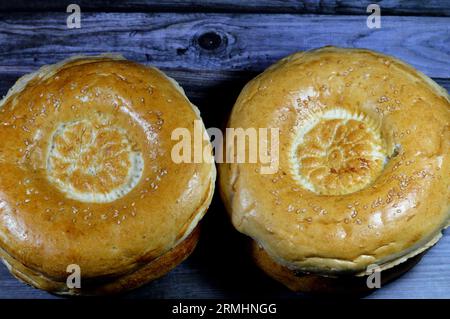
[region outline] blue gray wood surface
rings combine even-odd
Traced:
[[[19,76],[36,69],[43,64],[53,63],[73,55],[117,52],[132,60],[160,67],[182,84],[187,94],[199,107],[207,126],[222,126],[240,90],[246,82],[279,58],[299,50],[306,50],[326,45],[367,48],[393,55],[411,64],[434,79],[446,89],[450,90],[450,1],[379,1],[382,12],[381,29],[369,29],[366,25],[368,1],[332,0],[246,1],[226,0],[204,1],[149,1],[145,0],[125,1],[78,1],[82,11],[81,29],[66,29],[66,5],[74,1],[27,1],[17,0],[0,2],[0,94],[4,94]],[[220,200],[217,196],[204,221],[202,238],[197,249],[190,258],[165,277],[123,296],[127,298],[194,298],[269,297],[298,298],[305,295],[291,293],[255,268],[245,253],[243,236],[235,232],[230,225]],[[450,230],[441,241],[427,253],[417,266],[397,280],[370,294],[366,298],[450,298]],[[24,285],[9,275],[5,267],[0,266],[0,298],[56,298],[51,295]]]

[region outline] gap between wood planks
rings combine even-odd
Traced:
[[[75,1],[81,8],[83,12],[210,12],[233,13],[276,13],[331,14],[337,15],[341,14],[364,15],[369,4],[378,3],[381,7],[383,15],[450,16],[450,2],[439,0],[411,0],[407,1],[387,0],[380,1],[366,0],[355,1],[351,0],[257,0],[250,1],[234,0],[215,0],[211,1],[195,0],[188,1],[180,0],[161,1],[157,0],[143,0],[123,1],[101,0],[94,1],[86,0]],[[14,1],[4,1],[0,6],[0,12],[28,11],[39,12],[65,12],[66,7],[74,0],[62,0],[58,1],[46,0],[36,1],[16,0]]]

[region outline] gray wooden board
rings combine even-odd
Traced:
[[[3,70],[20,66],[24,71],[46,63],[52,63],[69,56],[79,54],[96,54],[104,52],[118,52],[135,61],[151,63],[161,67],[191,70],[243,70],[260,71],[281,57],[299,50],[305,50],[330,45],[367,48],[393,55],[410,63],[431,77],[448,77],[450,69],[450,17],[384,17],[381,29],[367,29],[365,16],[331,16],[276,14],[244,14],[116,13],[86,13],[82,15],[81,29],[66,29],[66,13],[2,13],[0,17],[0,66]],[[197,40],[205,38],[204,34],[218,34],[211,40],[217,40],[215,49],[205,50]]]
[[[331,44],[348,47],[366,47],[393,55],[406,61],[433,78],[446,89],[450,89],[449,66],[449,33],[450,17],[383,17],[381,30],[369,30],[365,23],[366,16],[326,16],[287,14],[132,13],[82,13],[82,29],[68,30],[65,25],[66,13],[0,13],[0,94],[4,94],[18,77],[47,63],[53,63],[73,55],[118,52],[135,61],[158,66],[180,82],[188,95],[199,107],[207,126],[222,126],[237,96],[245,83],[273,62],[290,53]],[[126,295],[124,297],[163,298],[279,297],[296,298],[304,295],[292,293],[257,270],[247,257],[243,238],[231,226],[218,196],[204,220],[202,237],[198,247],[192,256],[167,276]],[[429,251],[417,266],[397,280],[367,297],[372,298],[450,298],[450,233],[448,230],[443,239]],[[54,296],[26,286],[10,276],[5,267],[0,267],[0,298],[53,298]],[[209,50],[198,43],[203,34],[218,34],[220,40],[217,48]]]

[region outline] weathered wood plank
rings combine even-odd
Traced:
[[[352,0],[259,0],[253,1],[231,0],[211,0],[207,1],[197,0],[186,1],[182,0],[171,0],[167,1],[149,0],[118,1],[106,0],[92,1],[88,0],[79,0],[75,2],[80,5],[82,11],[115,12],[119,11],[134,12],[160,12],[164,11],[177,12],[234,12],[259,13],[263,12],[272,13],[303,13],[326,14],[352,14],[365,15],[367,6],[372,3],[376,3],[380,5],[383,15],[417,15],[450,16],[450,2],[441,0],[385,0],[381,1],[365,0],[356,1]],[[73,0],[50,0],[38,1],[16,0],[14,1],[4,1],[0,6],[0,11],[55,11],[64,12],[68,4],[73,3]]]
[[[243,70],[260,71],[278,59],[293,52],[329,45],[348,47],[364,47],[393,55],[410,63],[430,76],[444,78],[449,77],[450,45],[450,18],[412,17],[384,17],[381,29],[373,30],[366,28],[366,16],[316,16],[268,14],[264,15],[244,14],[174,14],[124,13],[83,13],[81,29],[66,29],[66,13],[14,13],[0,15],[0,67],[31,67],[54,62],[75,54],[96,54],[104,52],[118,52],[135,61],[154,64],[160,67],[171,68],[203,70]]]

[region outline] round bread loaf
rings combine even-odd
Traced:
[[[43,67],[35,73],[24,76],[14,85],[0,104],[0,256],[15,276],[36,287],[60,294],[97,294],[114,293],[134,288],[163,275],[185,259],[193,250],[198,238],[197,225],[209,206],[214,190],[215,168],[209,140],[205,137],[202,142],[207,158],[201,163],[175,163],[171,157],[171,151],[176,142],[170,136],[175,129],[184,128],[194,135],[194,121],[200,121],[199,111],[191,104],[178,84],[155,68],[134,63],[117,56],[76,57],[57,64]],[[81,288],[67,286],[67,278],[78,265],[81,275]],[[201,123],[202,134],[207,134]]]
[[[278,171],[274,174],[261,174],[261,160],[254,163],[226,163],[219,166],[221,193],[235,227],[255,241],[252,253],[260,266],[273,277],[295,290],[323,290],[323,284],[317,284],[319,277],[328,279],[344,276],[362,276],[369,274],[374,264],[384,271],[419,254],[437,242],[449,222],[450,172],[450,107],[448,93],[425,75],[395,58],[367,50],[326,47],[315,51],[297,53],[283,59],[249,82],[242,91],[232,111],[228,126],[232,128],[279,128],[279,152]],[[236,145],[228,142],[226,152]],[[262,135],[258,139],[265,139],[270,138]]]

